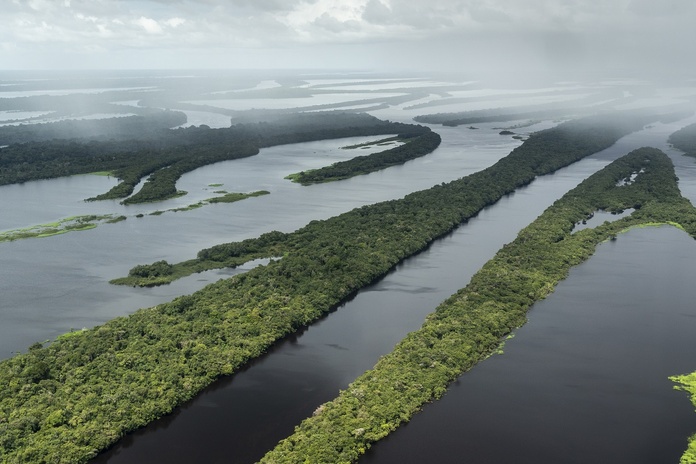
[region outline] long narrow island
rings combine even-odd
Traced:
[[[632,227],[669,223],[683,229],[696,239],[696,209],[680,194],[672,164],[665,154],[654,148],[641,148],[614,162],[589,178],[558,200],[473,276],[469,284],[440,305],[427,319],[421,329],[411,333],[398,344],[391,353],[382,357],[373,368],[354,381],[335,399],[320,406],[312,417],[302,422],[291,435],[263,458],[262,463],[322,462],[354,462],[376,441],[386,436],[408,420],[426,403],[442,396],[449,384],[474,365],[492,354],[511,331],[525,323],[527,310],[537,301],[549,295],[557,284],[567,276],[570,268],[588,259],[598,244]],[[598,210],[618,212],[634,208],[635,212],[621,220],[574,232],[575,225],[589,218]]]
[[[624,135],[638,129],[655,118],[608,115],[573,121],[534,135],[505,158],[481,172],[395,200],[359,208],[325,221],[314,221],[295,233],[268,236],[269,249],[258,253],[283,258],[230,279],[217,282],[193,294],[113,320],[101,326],[66,334],[44,347],[38,342],[25,354],[0,362],[0,451],[7,462],[84,462],[128,433],[168,413],[221,376],[231,374],[268,349],[276,341],[317,320],[366,285],[380,278],[402,260],[420,251],[504,195],[544,175],[608,147]],[[249,249],[236,243],[217,246],[200,253],[197,260],[209,268],[224,267],[228,258],[249,254]]]

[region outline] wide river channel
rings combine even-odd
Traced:
[[[696,417],[685,394],[673,390],[667,376],[696,370],[691,354],[696,351],[696,315],[691,308],[696,292],[688,280],[693,273],[696,244],[684,234],[671,228],[632,231],[613,243],[600,246],[596,257],[576,269],[551,297],[532,308],[529,321],[506,346],[504,356],[494,356],[461,377],[441,402],[428,406],[407,425],[373,448],[364,458],[364,462],[626,462],[677,462],[689,435],[696,432]],[[607,163],[637,147],[651,145],[667,151],[675,162],[683,193],[693,201],[696,197],[696,171],[692,161],[667,148],[666,137],[688,121],[667,125],[658,125],[624,138],[613,147],[537,181],[498,202],[424,252],[403,262],[392,272],[313,326],[281,343],[242,372],[218,382],[171,415],[123,439],[117,446],[95,459],[95,463],[167,462],[252,463],[292,431],[293,427],[374,363],[408,332],[419,328],[425,316],[447,297],[466,284],[475,271],[561,195]],[[456,139],[463,129],[439,130],[445,139],[442,156],[456,156]],[[421,160],[399,168],[406,171],[438,160],[436,151],[432,160]],[[500,146],[491,152],[500,157],[509,146]]]

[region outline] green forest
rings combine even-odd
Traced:
[[[224,374],[228,376],[268,349],[274,342],[316,320],[368,284],[380,278],[402,260],[418,252],[506,194],[533,181],[536,176],[547,174],[612,145],[622,136],[643,127],[651,118],[606,115],[569,122],[531,136],[527,141],[493,166],[464,178],[394,200],[362,207],[324,221],[313,221],[292,234],[269,233],[259,242],[224,244],[200,252],[195,263],[208,268],[225,267],[228,259],[255,253],[282,258],[232,278],[214,283],[195,293],[115,319],[97,327],[65,334],[46,346],[36,342],[28,352],[0,362],[0,451],[5,462],[84,462],[128,433],[170,412]],[[175,273],[166,261],[137,272],[146,275]],[[519,322],[515,316],[503,326]]]
[[[426,403],[442,396],[450,382],[495,351],[505,336],[526,322],[525,314],[533,303],[550,295],[557,283],[567,276],[570,268],[588,259],[598,244],[611,238],[630,227],[669,223],[685,230],[696,239],[696,209],[679,192],[672,164],[668,157],[657,149],[643,148],[630,153],[589,178],[558,200],[473,276],[470,283],[440,305],[419,330],[408,334],[389,354],[382,357],[373,368],[354,381],[335,399],[320,406],[315,414],[296,427],[295,432],[262,459],[262,463],[329,462],[354,462],[376,441],[384,437],[407,421]],[[615,222],[573,233],[574,226],[600,210],[619,212],[630,208],[637,209],[632,215]],[[619,181],[626,181],[636,174],[634,182],[617,186]]]
[[[681,129],[670,135],[669,141],[674,147],[684,151],[687,156],[696,157],[696,124],[692,124]],[[691,396],[692,402],[696,408],[696,371],[695,373],[674,376],[671,379],[679,385],[675,388],[688,392]],[[686,451],[680,462],[682,464],[689,464],[696,463],[696,434],[690,438],[689,448]]]
[[[692,124],[681,129],[670,135],[669,140],[668,140],[674,147],[684,151],[687,156],[696,157],[696,124]]]
[[[377,171],[392,166],[399,165],[416,158],[429,154],[439,146],[441,141],[440,135],[427,129],[422,135],[407,138],[399,137],[400,141],[405,139],[405,144],[391,149],[365,156],[359,156],[347,161],[339,162],[323,168],[292,174],[286,178],[304,185],[341,180]]]
[[[609,146],[625,134],[638,129],[648,122],[648,118],[622,118],[621,127],[613,124],[613,116],[599,116],[570,122],[534,134],[512,153],[489,168],[452,183],[435,186],[431,189],[408,196],[399,202],[400,215],[407,217],[411,209],[418,212],[420,218],[413,214],[413,222],[408,228],[416,228],[422,221],[447,224],[440,235],[450,231],[460,223],[503,196],[532,181],[536,176],[549,173]],[[325,221],[314,222],[291,234],[272,233],[253,239],[219,245],[200,251],[196,258],[172,265],[170,272],[162,274],[159,266],[149,274],[147,264],[134,267],[127,277],[111,280],[115,284],[139,286],[152,286],[165,284],[193,273],[219,268],[234,267],[254,259],[279,257],[305,248],[308,237],[312,238],[328,226]],[[360,221],[365,214],[362,208],[331,219],[330,224],[342,220],[348,223]],[[371,214],[392,213],[388,202],[365,207]],[[431,236],[428,242],[437,237]]]
[[[124,205],[164,200],[181,194],[176,188],[176,181],[185,173],[209,164],[256,155],[261,148],[284,144],[357,136],[401,134],[410,138],[427,130],[422,126],[382,121],[367,114],[340,112],[321,113],[308,113],[279,116],[267,122],[238,124],[222,129],[211,129],[206,126],[175,129],[154,128],[145,139],[109,140],[59,139],[30,141],[12,144],[0,150],[0,185],[103,171],[110,171],[121,181],[109,191],[88,200],[123,199]],[[144,178],[148,179],[136,194],[132,195],[136,185]],[[142,130],[133,133],[141,134]]]

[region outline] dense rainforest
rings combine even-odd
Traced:
[[[657,149],[643,147],[614,162],[589,178],[558,200],[530,225],[521,231],[515,241],[505,246],[473,277],[468,285],[445,301],[426,320],[422,328],[406,336],[391,353],[382,357],[374,368],[357,379],[335,399],[322,405],[261,461],[265,463],[324,462],[353,462],[373,444],[407,421],[426,403],[442,396],[450,382],[494,351],[505,336],[525,322],[526,312],[534,302],[549,295],[557,283],[568,275],[569,269],[589,258],[598,244],[631,227],[656,223],[671,223],[683,228],[696,239],[696,209],[679,192],[672,164],[668,157]],[[590,229],[573,232],[575,225],[589,218],[598,210],[619,212],[635,207],[631,216]]]
[[[432,211],[419,211],[429,222],[442,221],[450,224],[444,233],[462,221],[515,189],[532,181],[536,175],[546,174],[609,146],[623,135],[642,126],[650,120],[645,117],[631,117],[622,113],[620,125],[616,126],[616,117],[612,115],[587,118],[562,124],[554,128],[535,133],[512,153],[489,168],[466,177],[455,183],[437,186],[430,190],[421,192],[416,196],[421,202],[429,198],[422,208],[431,207]],[[313,237],[317,228],[325,228],[324,222],[314,222],[292,234],[273,232],[254,239],[218,245],[199,252],[197,258],[167,266],[164,273],[161,262],[150,271],[149,265],[139,265],[130,270],[128,277],[114,279],[112,283],[125,285],[150,286],[165,284],[193,273],[213,269],[237,266],[252,259],[277,257],[304,248],[307,241],[304,237]],[[441,211],[432,205],[442,203],[438,208],[445,207],[443,197],[450,194],[451,207]],[[383,207],[378,204],[367,209],[379,213]],[[453,216],[451,211],[459,211],[463,208],[466,214],[457,213],[452,220],[445,219]],[[415,199],[408,195],[403,201],[410,205]],[[425,219],[414,217],[414,223]],[[341,215],[331,221],[335,221],[347,215]],[[439,192],[441,187],[447,187],[446,191]],[[417,210],[418,204],[412,204],[413,209]],[[346,214],[356,215],[357,211]],[[413,223],[409,228],[418,226]],[[467,194],[463,198],[462,190]],[[443,215],[439,220],[437,214]]]
[[[476,110],[452,113],[441,113],[420,115],[413,118],[416,122],[454,127],[464,125],[492,122],[503,122],[527,119],[535,120],[546,119],[565,119],[593,114],[597,111],[598,107],[563,107],[555,105],[537,105],[537,109],[526,107],[499,109],[492,109]],[[692,114],[692,110],[678,107],[674,107],[661,118],[661,122],[673,121]]]
[[[696,371],[690,374],[678,375],[669,378],[673,381],[677,383],[676,389],[685,391],[690,395],[692,403],[696,409]],[[696,433],[689,438],[689,444],[680,461],[680,464],[691,464],[696,462]]]
[[[536,134],[497,163],[481,172],[395,200],[365,206],[324,221],[313,221],[293,234],[272,233],[264,238],[271,245],[266,256],[283,256],[280,260],[208,286],[193,294],[107,322],[97,327],[65,334],[47,346],[37,343],[27,352],[0,363],[0,449],[4,462],[85,462],[128,432],[168,413],[222,375],[229,375],[268,349],[274,342],[321,317],[363,287],[381,277],[402,260],[426,248],[431,243],[506,194],[533,181],[536,176],[547,174],[607,147],[626,134],[643,127],[651,118],[605,115],[566,123]],[[237,244],[225,244],[200,252],[198,262],[211,268],[225,266],[225,260],[239,251]],[[241,247],[241,253],[256,246],[251,242]],[[158,263],[157,268],[169,273],[167,263]]]
[[[212,163],[255,155],[260,148],[283,144],[345,137],[388,134],[419,135],[428,130],[422,126],[382,121],[366,114],[341,112],[307,113],[279,116],[267,122],[237,124],[225,129],[211,129],[206,126],[154,131],[146,140],[137,139],[101,141],[80,139],[37,141],[10,145],[0,150],[0,185],[108,170],[122,181],[109,191],[89,200],[124,199],[123,203],[139,203],[162,200],[177,195],[176,182],[184,173]],[[139,182],[149,175],[147,181],[135,195],[130,196]]]
[[[547,109],[530,111],[510,112],[506,112],[502,110],[478,110],[456,113],[441,113],[417,116],[414,120],[421,123],[434,124],[440,124],[444,126],[457,127],[455,126],[492,122],[504,122],[525,119],[542,119],[567,118],[569,114],[574,114],[587,113],[589,110],[572,109],[566,108],[564,109]]]
[[[696,157],[696,124],[691,124],[671,134],[668,141],[676,148],[683,151],[688,156]]]
[[[287,178],[304,185],[340,180],[377,171],[392,166],[402,164],[408,161],[428,154],[435,150],[440,144],[441,140],[440,135],[427,129],[422,135],[408,138],[399,136],[399,140],[405,140],[405,144],[380,152],[364,156],[359,156],[347,161],[340,162],[318,169],[292,174]]]
[[[131,140],[136,139],[145,140],[161,137],[163,132],[173,127],[186,123],[186,115],[181,112],[163,110],[137,109],[140,114],[102,119],[72,119],[54,122],[0,126],[0,145],[11,145],[32,142],[49,141],[59,139],[67,140],[72,139],[95,140]],[[112,112],[116,110],[124,111],[130,108],[117,105],[111,105],[105,110]]]
[[[676,148],[685,152],[686,156],[696,157],[696,124],[692,124],[681,129],[670,135],[669,142]],[[691,396],[692,402],[696,407],[696,372],[689,374],[675,376],[671,379],[679,384],[678,388],[687,391]],[[688,450],[685,453],[681,461],[682,464],[696,463],[696,434],[691,438]]]

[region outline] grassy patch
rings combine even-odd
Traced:
[[[696,407],[696,372],[690,374],[673,376],[669,379],[678,384],[673,388],[687,392],[690,396],[693,406]],[[689,440],[688,446],[680,460],[680,464],[691,464],[696,463],[696,435],[692,435]]]
[[[227,193],[220,197],[214,197],[205,201],[211,203],[231,203],[243,200],[249,198],[261,196],[269,194],[271,192],[264,190],[247,193]]]
[[[43,238],[74,231],[81,231],[95,228],[99,223],[110,222],[118,222],[126,217],[121,215],[122,219],[113,217],[113,215],[84,215],[82,216],[74,216],[62,219],[58,221],[8,231],[0,233],[0,242],[5,242],[31,238]]]

